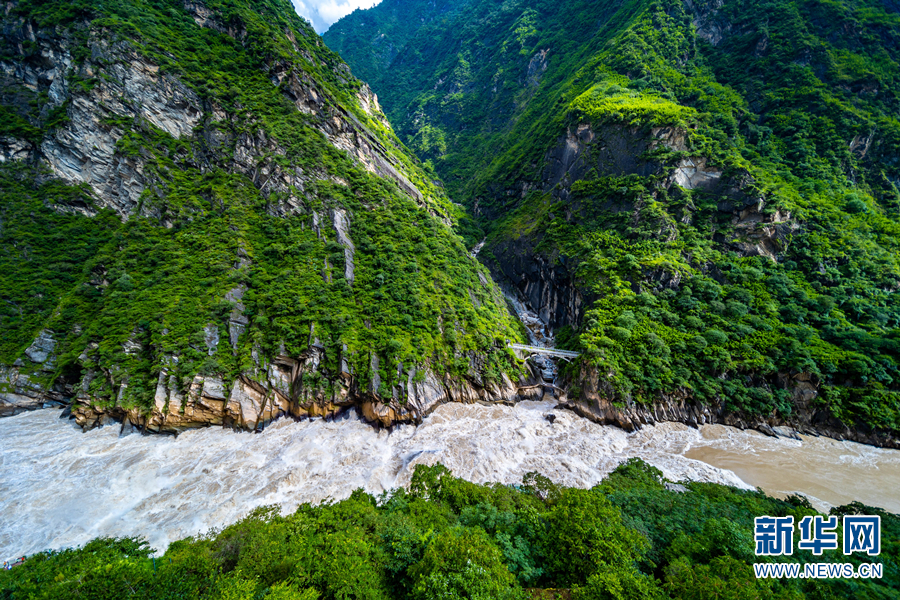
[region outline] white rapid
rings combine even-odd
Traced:
[[[599,426],[545,402],[522,402],[514,407],[450,404],[439,407],[422,425],[377,432],[352,414],[336,421],[276,422],[259,435],[211,428],[187,432],[177,438],[136,435],[118,437],[118,425],[83,433],[51,409],[0,419],[0,554],[3,558],[84,543],[97,536],[143,535],[160,551],[173,540],[232,523],[258,505],[275,504],[290,512],[300,503],[343,498],[360,486],[373,493],[407,484],[415,464],[441,462],[458,475],[477,482],[519,482],[528,471],[539,471],[562,485],[588,487],[595,484],[624,459],[637,455],[658,467],[672,480],[692,479],[749,487],[733,473],[685,456],[692,449],[714,447],[723,437],[669,423],[628,435],[616,427]],[[900,479],[900,452],[842,443],[847,452],[868,458],[834,467],[820,464],[823,479],[833,467],[860,475],[859,486],[874,490],[868,502],[900,512],[896,484]],[[725,428],[728,447],[746,453],[770,441],[756,434]],[[803,455],[801,463],[815,467],[816,445],[791,441],[793,455]],[[556,417],[554,424],[544,418],[551,410]],[[877,470],[859,467],[877,463]],[[830,502],[823,493],[815,497]]]

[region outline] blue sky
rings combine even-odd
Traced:
[[[292,0],[296,11],[311,22],[316,31],[321,34],[334,22],[358,8],[369,8],[379,3],[382,0]]]

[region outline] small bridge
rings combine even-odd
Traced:
[[[551,348],[538,347],[526,345],[509,343],[508,347],[516,350],[520,350],[569,360],[579,357],[581,353],[562,350]]]

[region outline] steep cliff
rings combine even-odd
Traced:
[[[415,31],[373,81],[398,135],[432,167],[474,216],[459,225],[470,247],[485,240],[478,256],[498,278],[508,281],[568,348],[582,350],[582,361],[565,372],[570,404],[593,418],[628,425],[665,415],[690,422],[705,413],[742,423],[786,423],[895,446],[900,427],[900,206],[898,153],[900,94],[900,17],[890,5],[864,0],[836,4],[814,0],[614,1],[496,2],[472,0],[439,22],[412,18]],[[347,29],[360,15],[334,25],[341,35],[325,37],[338,50],[356,45],[350,67],[372,44]],[[377,26],[385,11],[377,6],[364,13]],[[388,27],[379,45],[391,44]]]
[[[381,425],[418,420],[442,400],[508,400],[517,394],[514,381],[528,372],[504,346],[520,334],[501,293],[451,229],[461,213],[397,140],[371,91],[282,0],[60,2],[6,2],[0,22],[0,358],[0,412],[8,414],[51,401],[73,404],[71,411],[85,428],[113,417],[152,431],[174,431],[213,423],[252,429],[279,415],[329,416],[354,405]]]

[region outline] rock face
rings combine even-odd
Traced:
[[[693,22],[699,37],[714,46],[718,45],[731,33],[732,25],[728,20],[719,16],[719,11],[724,5],[723,0],[684,0],[685,9],[693,16]]]
[[[708,166],[706,158],[700,157],[686,157],[680,161],[674,172],[674,183],[685,189],[712,189],[716,187],[722,176],[722,170],[715,167]]]
[[[595,128],[589,124],[583,123],[570,128],[565,136],[559,138],[556,146],[548,150],[541,163],[540,172],[534,183],[522,183],[518,193],[523,197],[536,189],[548,194],[556,201],[567,201],[571,195],[571,185],[590,175],[653,174],[662,172],[664,165],[659,162],[641,160],[639,157],[661,146],[678,149],[684,146],[684,131],[667,127],[654,128],[646,134],[638,129],[613,124]],[[490,248],[493,259],[485,260],[497,279],[511,282],[527,302],[529,307],[553,330],[567,325],[577,327],[595,299],[589,291],[578,285],[572,269],[564,256],[537,251],[541,236],[524,235],[517,238],[504,238]],[[693,178],[700,180],[694,169]]]
[[[745,172],[725,176],[722,170],[699,156],[685,156],[687,131],[677,127],[639,128],[616,123],[597,126],[581,123],[570,127],[540,161],[533,180],[519,182],[515,190],[493,190],[496,195],[526,196],[537,191],[547,194],[554,202],[568,203],[562,216],[571,221],[578,221],[582,208],[572,196],[572,186],[577,182],[598,177],[631,175],[660,177],[667,192],[675,193],[678,188],[693,190],[720,198],[717,210],[730,215],[736,234],[727,237],[717,233],[716,241],[744,256],[762,255],[772,260],[786,249],[791,236],[799,227],[788,212],[766,210],[766,200],[753,192],[753,180]],[[577,266],[555,251],[539,250],[543,238],[541,233],[498,237],[488,248],[485,261],[497,279],[513,284],[532,310],[553,330],[568,325],[576,328],[595,299],[588,288],[580,286],[574,274]],[[677,274],[661,271],[646,274],[649,287],[671,287]],[[612,212],[631,212],[636,208],[625,200],[603,207]],[[653,158],[653,152],[661,149],[681,153],[674,163],[669,158]],[[686,210],[682,220],[688,224],[692,218],[690,210]],[[663,226],[660,236],[675,235]],[[501,217],[485,212],[486,217]]]
[[[0,59],[0,71],[8,84],[19,85],[48,96],[48,110],[65,108],[67,120],[37,147],[23,140],[6,137],[0,140],[0,161],[18,160],[43,163],[59,179],[72,185],[87,185],[92,190],[96,208],[111,208],[125,218],[139,210],[142,194],[159,183],[145,171],[146,158],[121,152],[119,146],[127,129],[118,123],[138,122],[156,128],[177,140],[194,140],[204,146],[205,161],[192,165],[202,169],[223,165],[254,180],[266,194],[283,193],[289,206],[275,208],[288,215],[294,190],[302,190],[316,175],[285,168],[272,159],[260,164],[260,157],[283,155],[284,150],[261,131],[234,136],[228,133],[226,111],[213,101],[202,100],[192,89],[139,53],[130,41],[111,38],[93,29],[88,44],[91,56],[78,66],[71,55],[76,41],[71,35],[37,30],[27,21],[7,19],[2,32],[8,45],[35,44],[40,60],[17,61]],[[395,181],[404,191],[421,201],[423,195],[402,171],[400,164],[370,130],[353,115],[342,109],[311,77],[299,75],[288,60],[273,68],[274,84],[282,86],[301,112],[318,117],[312,121],[334,146],[351,154],[371,172]],[[187,3],[201,26],[225,31],[201,3]],[[374,95],[364,84],[359,93],[365,107],[388,127]],[[91,87],[75,84],[89,77]]]
[[[596,126],[586,123],[580,123],[569,128],[566,135],[557,139],[557,145],[548,151],[541,163],[540,188],[560,200],[569,199],[572,184],[594,174],[598,176],[634,174],[644,176],[660,173],[664,165],[663,161],[644,158],[646,154],[660,147],[664,147],[679,151],[684,150],[686,132],[680,128],[668,127],[654,127],[648,131],[618,123]]]
[[[338,241],[344,248],[345,272],[345,279],[351,287],[354,279],[354,258],[355,248],[349,236],[349,223],[346,211],[335,209],[333,212],[333,221]]]
[[[57,177],[72,185],[87,184],[100,202],[124,216],[133,212],[148,184],[140,161],[116,152],[116,143],[124,133],[122,129],[108,122],[114,118],[143,119],[176,138],[190,137],[202,114],[202,103],[195,93],[171,76],[160,75],[159,68],[142,57],[125,41],[114,42],[98,37],[90,41],[91,57],[84,63],[79,77],[94,77],[103,73],[88,92],[73,89],[72,39],[34,30],[30,24],[20,20],[16,29],[15,22],[6,22],[4,37],[12,44],[37,44],[40,60],[18,61],[0,60],[0,71],[8,81],[20,83],[30,89],[48,94],[48,109],[60,108],[67,102],[67,123],[36,147],[25,147],[23,143],[5,144],[7,160],[38,160],[46,164]]]
[[[492,248],[492,255],[495,260],[486,261],[498,279],[504,278],[514,285],[531,310],[548,326],[554,330],[566,325],[574,325],[581,322],[585,310],[590,307],[593,298],[589,291],[581,289],[576,283],[574,273],[557,257],[549,257],[534,251],[539,241],[522,237],[518,240],[505,240]]]
[[[26,375],[20,375],[19,367],[0,367],[0,406],[0,417],[11,416],[29,410],[37,409],[42,407],[47,397],[47,392],[42,385],[34,382]]]
[[[530,387],[531,379],[523,379],[518,387],[505,374],[500,384],[479,385],[446,377],[440,378],[430,371],[409,371],[405,382],[394,390],[394,399],[385,403],[365,389],[359,389],[358,382],[348,372],[338,387],[331,391],[304,385],[304,375],[313,374],[322,358],[320,350],[314,348],[306,356],[298,358],[279,356],[264,373],[256,373],[256,379],[241,376],[229,384],[217,376],[197,376],[183,389],[179,388],[177,377],[166,372],[160,373],[154,404],[150,410],[115,407],[106,408],[92,404],[84,389],[75,395],[70,414],[85,431],[113,420],[122,422],[123,427],[136,427],[145,432],[175,434],[192,428],[219,426],[255,432],[277,418],[331,418],[356,407],[366,420],[378,426],[387,427],[403,423],[418,423],[439,405],[446,402],[477,402],[508,403],[520,400],[519,387]],[[29,396],[6,395],[3,401],[19,410],[38,408],[42,405]]]
[[[124,157],[116,151],[116,143],[124,131],[114,126],[103,126],[104,122],[116,117],[143,119],[177,139],[190,136],[201,117],[201,101],[192,91],[172,77],[160,75],[158,67],[143,59],[125,43],[111,44],[99,39],[92,49],[92,61],[103,64],[103,72],[111,74],[112,78],[99,78],[99,83],[86,95],[72,94],[68,124],[56,131],[55,137],[47,140],[41,146],[42,156],[55,174],[68,183],[89,185],[97,198],[121,214],[126,215],[134,211],[148,182],[140,160]],[[65,79],[65,70],[71,67],[71,58],[63,47],[55,51],[52,47],[46,51],[62,91],[71,87]],[[90,75],[96,67],[90,62],[85,68]]]
[[[775,414],[765,415],[749,415],[738,412],[727,411],[721,400],[712,404],[701,404],[693,400],[691,390],[683,389],[664,394],[651,404],[642,404],[632,401],[613,403],[613,388],[594,370],[583,370],[578,381],[583,393],[577,398],[566,399],[559,405],[597,423],[615,425],[631,432],[645,425],[668,421],[683,423],[693,427],[708,424],[722,424],[744,429],[755,429],[769,436],[795,437],[797,432],[809,435],[822,435],[836,439],[854,441],[881,447],[900,448],[900,439],[894,433],[857,427],[851,428],[837,420],[825,405],[816,402],[819,382],[808,373],[779,374],[779,384],[791,392],[793,411],[789,418],[782,418]]]
[[[41,332],[25,352],[23,357],[10,366],[0,365],[0,417],[14,415],[24,411],[37,409],[50,405],[59,405],[69,403],[75,392],[73,386],[64,382],[49,382],[56,368],[56,341],[50,332],[45,330]]]
[[[53,366],[52,354],[56,345],[51,332],[44,330],[38,336],[25,351],[25,355],[35,363],[41,364],[47,369],[52,370]]]
[[[0,162],[19,161],[26,159],[31,154],[32,150],[31,144],[26,141],[7,136],[4,136],[0,138]]]

